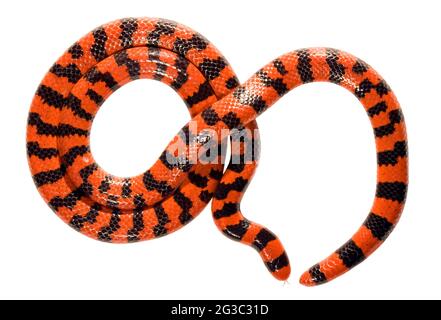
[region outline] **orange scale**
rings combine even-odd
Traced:
[[[197,198],[192,199],[193,203],[193,207],[191,208],[190,208],[189,212],[192,217],[195,218],[201,214],[203,210],[202,210],[207,204],[208,203],[201,201],[199,197],[195,197]]]
[[[272,104],[273,104],[280,99],[280,97],[276,90],[272,87],[267,87],[264,92],[262,96],[263,100],[265,100],[267,104],[268,105],[272,106]]]
[[[111,183],[109,184],[109,188],[106,193],[106,194],[111,195],[115,195],[118,197],[117,202],[122,201],[126,202],[128,200],[120,197],[121,193],[121,181],[123,181],[119,178],[112,177]],[[122,210],[124,208],[125,210],[125,206],[120,203],[119,202],[119,206]],[[130,205],[132,202],[128,201]]]
[[[42,136],[37,133],[37,127],[35,126],[28,126],[27,133],[27,141],[30,142],[38,142],[40,147],[43,148],[56,148],[57,146],[57,137],[51,136]]]
[[[71,193],[73,188],[69,185],[68,185],[66,180],[64,179],[60,179],[53,183],[40,186],[38,189],[44,196],[44,197],[47,202],[54,198],[55,197],[65,197]]]
[[[244,106],[237,103],[233,108],[229,108],[224,111],[228,111],[224,114],[220,114],[223,116],[227,113],[232,112],[236,113],[236,117],[240,119],[241,123],[247,124],[248,123],[256,118],[257,114],[257,112],[250,106]],[[264,100],[266,100],[265,97]]]
[[[67,97],[67,96],[74,84],[69,82],[67,78],[65,77],[59,77],[54,74],[50,72],[48,72],[46,76],[44,78],[41,84],[47,86],[56,91],[65,97]]]
[[[223,208],[224,202],[225,201],[214,200],[214,198],[211,204],[211,208],[212,212],[214,212],[218,210],[221,210]],[[227,202],[226,200],[225,202]]]
[[[183,30],[182,28],[177,28],[173,31],[175,32],[167,38],[163,35],[162,37],[161,35],[161,43],[162,45],[170,50],[173,48],[173,45],[178,38],[185,40],[187,40],[191,39],[194,33],[187,30]],[[156,22],[160,22],[159,18]]]
[[[352,68],[357,61],[358,60],[354,57],[351,57],[345,56],[344,60],[343,58],[342,60],[341,56],[340,54],[338,61],[339,64],[343,65],[347,73],[349,73],[350,76],[358,76],[358,74],[354,73],[352,70]]]
[[[115,61],[115,56],[113,55],[109,55],[111,56],[108,56],[99,62],[98,62],[94,65],[94,69],[95,69],[100,72],[106,72],[114,68],[118,67],[117,63]]]
[[[206,188],[204,189],[207,190],[209,192],[214,193],[215,189],[216,188],[218,184],[215,179],[210,179],[208,183]]]
[[[170,53],[164,54],[165,51],[161,51],[160,59],[161,61],[166,63],[167,64],[167,68],[165,72],[161,81],[167,80],[166,84],[167,83],[171,83],[178,77],[180,70],[179,71],[175,65],[177,58],[178,60],[178,55],[172,58],[172,54]]]
[[[377,150],[393,150],[396,142],[403,141],[407,141],[405,132],[402,128],[403,124],[401,123],[399,124],[395,124],[395,131],[391,134],[386,136],[380,137],[376,137],[375,140]]]
[[[86,73],[96,66],[97,62],[93,56],[92,57],[90,46],[85,48],[83,46],[84,58],[84,68],[86,69],[85,73]]]
[[[193,204],[189,211],[193,214],[195,210],[193,210],[199,206],[197,205],[201,203],[197,202],[200,201],[199,196],[200,193],[202,189],[196,186],[191,183],[187,183],[180,187],[180,191],[184,194],[191,195],[189,198],[192,200]]]
[[[347,76],[349,77],[345,79],[339,83],[339,85],[349,91],[349,92],[354,93],[363,79],[354,78],[351,76]],[[362,104],[366,110],[368,107],[363,104]]]
[[[202,82],[188,81],[177,91],[177,93],[181,98],[186,105],[192,117],[201,111],[207,106],[212,104],[217,101],[216,96],[215,98],[214,93],[211,97],[211,103],[208,103],[206,99],[196,104],[191,105],[187,105],[187,100],[198,92],[199,88],[202,84]],[[200,110],[197,113],[196,110]]]
[[[172,49],[172,44],[174,44],[176,40],[176,34],[166,35],[164,35],[164,34],[160,36],[160,43],[164,45],[166,45],[164,46],[170,49],[168,50]]]
[[[243,219],[243,217],[241,213],[238,212],[228,217],[223,217],[219,219],[216,220],[216,224],[221,228],[223,229],[224,228],[231,225],[236,225],[240,223]]]
[[[81,106],[84,110],[92,115],[92,120],[89,121],[90,125],[91,127],[92,125],[93,117],[96,115],[102,105],[98,104],[94,101],[87,95],[82,95],[82,102]]]
[[[210,59],[215,60],[219,58],[220,58],[220,56],[218,50],[210,43],[208,43],[206,47],[203,51],[204,58],[206,58]]]
[[[183,178],[179,181],[182,181],[185,176],[183,172],[176,168],[170,169],[167,168],[165,164],[161,161],[157,160],[153,166],[151,167],[149,171],[153,176],[156,180],[169,181],[170,181],[172,185],[178,184],[174,182],[177,180],[173,178],[178,175]]]
[[[249,164],[245,164],[244,168],[241,173],[241,176],[247,179],[248,179],[253,176],[255,171],[256,165],[255,163],[251,163]]]
[[[312,75],[314,79],[315,82],[323,82],[323,81],[327,82],[329,81],[330,71],[329,67],[328,67],[326,62],[326,58],[323,54],[323,56],[314,56],[314,58],[310,63],[312,67],[311,69],[312,71]]]
[[[374,88],[372,88],[369,92],[365,92],[365,95],[360,100],[365,107],[366,108],[373,106],[382,101],[382,97],[379,96]],[[383,115],[384,113],[388,114],[387,113],[392,109],[391,106],[388,106],[388,108],[387,112],[384,112],[380,113],[379,116]],[[385,97],[384,94],[383,97]],[[358,89],[358,84],[357,87]]]
[[[203,202],[198,198],[200,197],[195,197],[197,198],[192,198],[193,205],[190,209],[189,212],[192,217],[195,218],[200,214],[201,214],[202,210],[201,209],[206,206],[207,203]]]
[[[251,223],[245,234],[243,236],[241,241],[244,243],[251,244],[253,243],[257,235],[261,230],[262,228],[261,226],[254,223]]]
[[[151,45],[151,41],[152,40],[148,39],[150,35],[149,33],[146,33],[147,37],[146,37],[145,41],[147,44],[147,46],[151,46],[155,48],[159,48],[163,50],[172,51],[173,51],[174,47],[175,40],[172,34],[170,37],[165,38],[163,34],[158,44],[155,44]]]
[[[352,238],[352,239],[355,243],[362,251],[366,258],[368,256],[374,251],[381,245],[382,241],[373,236],[372,232],[366,227],[364,225],[360,227],[360,228]]]
[[[296,70],[297,72],[298,57],[295,51],[290,51],[292,52],[288,52],[277,58],[283,65],[288,74],[293,73],[297,74]]]
[[[151,66],[149,67],[156,66],[154,62],[148,60],[148,48],[142,47],[136,47],[134,48],[129,48],[124,50],[127,54],[130,60],[131,59],[132,59],[136,61],[141,65],[139,66]],[[115,55],[113,56],[115,61]]]
[[[85,79],[85,84],[102,96],[103,96],[104,99],[108,98],[114,91],[110,88],[107,87],[105,83],[101,81],[97,82],[94,84],[93,85],[86,80]]]
[[[99,110],[99,106],[87,95],[87,92],[91,89],[91,85],[87,80],[83,79],[82,79],[75,85],[71,92],[73,95],[81,100],[81,108],[93,115],[95,115],[98,110]]]
[[[90,210],[92,206],[96,205],[96,202],[86,196],[83,196],[80,202],[79,200],[74,208],[76,210],[78,207],[81,212],[83,212],[88,213]]]
[[[332,253],[327,259],[320,263],[320,268],[321,272],[323,272],[327,280],[331,280],[340,275],[348,271],[349,269],[344,265],[342,261],[339,257],[337,253]]]
[[[218,100],[214,94],[213,95],[203,101],[193,105],[189,110],[192,117],[193,117],[201,112],[209,106],[212,105],[218,101]]]
[[[87,152],[87,153],[81,156],[76,157],[74,161],[67,169],[67,176],[69,176],[69,179],[73,182],[75,186],[79,187],[82,183],[83,181],[80,175],[80,171],[86,166],[93,163],[93,158],[90,152]]]
[[[267,68],[265,68],[265,71],[269,77],[273,79],[280,78],[281,76],[277,69],[274,65],[272,65]]]
[[[211,165],[207,165],[205,166],[201,165],[197,165],[193,166],[192,170],[191,171],[197,174],[204,176],[208,176],[212,169],[214,169],[220,167],[219,165],[214,165],[215,164]]]
[[[36,167],[36,171],[45,171],[45,169],[52,161],[56,161],[59,162],[59,159],[58,161],[57,156],[51,157],[52,158],[41,159],[36,156],[32,155],[30,158],[30,162],[31,160],[35,169]],[[41,145],[40,146],[41,148]]]
[[[132,181],[136,181],[132,184],[131,189],[133,193],[133,194],[137,194],[142,195],[146,202],[146,206],[150,206],[156,203],[162,199],[161,195],[158,191],[154,190],[146,190],[144,185],[142,182],[137,184],[136,179],[132,179]]]
[[[146,191],[144,186],[143,179],[143,175],[136,175],[138,176],[130,177],[131,185],[132,195],[139,194],[141,194]]]
[[[309,269],[308,271],[304,272],[300,278],[299,281],[299,283],[303,285],[308,287],[312,287],[317,285],[312,278],[311,274],[309,273]]]
[[[168,67],[166,71],[167,74],[174,73],[176,74],[172,77],[168,76],[169,75],[162,74],[163,76],[160,81],[162,83],[170,87],[174,82],[177,76],[177,72],[176,69]],[[178,90],[177,94],[180,96],[181,96],[181,94]],[[152,79],[156,81],[158,80]]]
[[[83,76],[90,68],[88,65],[87,61],[87,57],[85,57],[84,55],[78,59],[72,59],[71,62],[72,63],[76,65],[80,71]],[[84,47],[83,50],[84,52]]]
[[[218,97],[220,93],[221,97],[229,93],[231,90],[226,87],[226,81],[234,76],[229,68],[224,68],[220,73],[219,77],[216,78],[210,81],[211,86],[215,88],[217,88],[218,93]]]
[[[104,211],[100,211],[99,215],[97,216],[96,221],[93,225],[93,228],[94,234],[92,234],[93,239],[94,238],[98,238],[98,234],[102,228],[106,227],[109,225],[112,215],[112,214],[107,211],[103,212]]]
[[[84,54],[83,57],[89,58],[93,57],[92,56],[90,52],[91,46],[94,44],[95,40],[93,36],[92,32],[89,32],[78,41],[78,43],[83,49]]]
[[[386,95],[382,98],[377,101],[369,102],[362,103],[363,107],[364,107],[366,112],[370,111],[368,110],[375,106],[379,103],[385,102]],[[386,111],[382,111],[379,113],[369,117],[371,118],[369,119],[374,119],[378,117],[384,116],[384,114],[388,115],[387,114],[389,110],[395,109],[397,108],[393,105],[389,104],[386,102],[387,109]],[[364,101],[362,100],[361,100],[362,102]]]
[[[153,231],[151,227],[143,227],[145,228],[138,233],[138,238],[141,240],[139,241],[151,240],[155,238],[154,232]]]
[[[61,111],[60,116],[60,123],[69,124],[77,128],[80,128],[84,130],[90,130],[92,122],[89,120],[84,119],[78,116],[74,113],[72,109],[68,108],[65,108]]]
[[[123,49],[121,45],[121,41],[118,38],[120,32],[119,30],[117,34],[115,31],[115,25],[111,24],[109,25],[103,26],[104,32],[105,32],[107,36],[107,40],[105,43],[105,50],[108,55],[110,55]]]
[[[398,201],[394,201],[381,198],[375,198],[375,201],[371,211],[377,215],[387,219],[390,222],[394,224],[397,222],[401,214],[401,212],[403,208],[403,203],[399,203]]]
[[[64,54],[60,57],[58,59],[54,64],[64,65],[63,66],[76,62],[72,58],[70,54],[66,54],[66,52],[64,52]]]
[[[284,268],[279,269],[274,272],[272,272],[272,275],[278,280],[282,281],[286,281],[289,277],[291,272],[291,268],[289,264],[288,266],[282,267]]]
[[[121,87],[131,81],[130,76],[128,72],[127,67],[124,65],[119,66],[115,64],[111,66],[110,67],[106,72],[109,72],[118,84]]]
[[[149,208],[149,209],[143,211],[143,219],[144,227],[146,230],[150,230],[159,223],[158,219],[155,212],[153,208]]]
[[[190,65],[188,68],[188,79],[182,86],[179,90],[178,93],[183,99],[187,99],[192,96],[198,92],[201,85],[205,83],[205,79],[200,73],[200,72]]]
[[[389,114],[393,109],[388,108],[386,112],[382,112],[377,115],[370,117],[370,121],[373,127],[376,128],[386,125],[387,125],[390,123]],[[373,102],[375,103],[365,104],[370,107],[367,108],[369,108],[376,105],[377,103],[378,102]]]
[[[406,173],[408,164],[407,158],[399,158],[397,164],[393,165],[387,165],[379,166],[378,169],[378,180],[381,181],[394,181],[407,182],[408,177]]]
[[[350,78],[357,84],[361,83],[362,81],[366,79],[366,73],[370,71],[369,70],[371,70],[369,66],[367,70],[369,71],[358,74],[354,72],[352,72],[352,68],[351,66],[351,71]]]
[[[363,74],[365,78],[369,79],[372,83],[376,84],[383,80],[382,79],[379,75],[374,69],[370,68],[368,71]]]
[[[386,95],[383,95],[382,99],[386,102],[387,106],[392,109],[398,109],[399,107],[399,103],[396,97],[393,93],[394,92],[389,91],[390,92]]]
[[[59,123],[59,119],[60,113],[58,109],[53,108],[46,105],[41,112],[37,112],[41,120],[42,121],[53,126],[57,126]],[[34,110],[30,111],[34,113]]]
[[[35,113],[42,114],[48,113],[48,110],[53,109],[53,112],[50,112],[49,116],[52,116],[53,120],[54,121],[58,119],[59,110],[53,107],[48,106],[42,99],[39,95],[35,95],[33,101],[32,100],[33,107],[31,111],[31,112]]]
[[[166,49],[160,49],[159,54],[160,55],[156,58],[158,59],[162,62],[168,65],[173,66],[174,66],[175,62],[178,57],[179,56],[175,53]],[[155,64],[154,62],[150,61],[145,61],[146,63]],[[148,50],[146,52],[148,55]]]
[[[106,175],[106,173],[99,169],[94,171],[93,172],[88,178],[87,181],[94,186],[94,190],[97,190],[98,185],[99,186]],[[81,181],[82,183],[82,179],[80,176],[79,171],[84,168],[85,168],[89,165],[82,162],[82,166],[76,167],[75,168],[78,173],[75,177],[76,181],[75,182],[77,183]]]
[[[181,215],[182,209],[174,200],[172,196],[162,203],[162,206],[165,211],[168,215],[172,223],[176,223],[177,221],[178,225],[180,225],[179,218],[180,213]]]
[[[290,90],[291,89],[301,83],[302,83],[300,76],[297,69],[298,62],[298,58],[296,54],[292,52],[290,52],[286,54],[278,58],[278,59],[283,65],[286,71],[286,75],[283,75],[284,82]]]
[[[242,176],[240,174],[233,171],[226,171],[223,176],[222,179],[222,183],[226,184],[230,184],[236,182],[234,181]]]
[[[84,146],[82,145],[88,146],[89,144],[89,138],[88,136],[70,135],[72,136],[58,138],[58,148],[60,152],[61,156],[67,153],[71,148],[78,146]]]
[[[133,34],[132,39],[133,43],[133,47],[145,47],[146,45],[146,34],[149,32],[142,28],[138,28]]]
[[[138,79],[155,80],[154,77],[153,70],[155,69],[149,70],[146,68],[148,67],[141,67],[141,74],[140,74]],[[130,82],[129,80],[127,83]],[[161,80],[160,82],[162,82]]]
[[[58,157],[53,157],[51,158],[46,160],[39,163],[35,162],[35,164],[39,166],[34,166],[33,164],[32,171],[34,175],[39,173],[42,172],[58,169],[60,166],[60,162]]]
[[[269,262],[275,259],[284,253],[284,249],[280,242],[274,240],[269,242],[268,243],[264,249],[260,252],[260,254],[264,262]]]
[[[185,57],[188,61],[190,61],[193,65],[198,66],[205,61],[205,58],[201,56],[201,52],[204,52],[204,50],[201,51],[195,48],[190,48],[187,53]]]
[[[201,115],[202,114],[198,114],[192,119],[191,120],[191,124],[189,128],[192,135],[197,135],[198,132],[192,129],[194,128],[199,131],[208,128],[212,128],[212,127],[206,124]]]
[[[65,223],[69,224],[73,217],[79,213],[68,208],[62,207],[58,209],[56,213]]]
[[[120,228],[115,231],[111,236],[113,244],[114,243],[127,243],[127,235],[129,230],[133,228],[133,219],[131,215],[130,215],[123,214],[119,216],[120,219],[119,224]]]
[[[71,91],[74,95],[78,95],[85,96],[87,91],[90,89],[91,85],[91,83],[89,83],[84,76],[73,86],[73,87]]]
[[[81,230],[81,233],[90,238],[97,240],[97,231],[94,226],[89,224],[90,223],[86,223]]]

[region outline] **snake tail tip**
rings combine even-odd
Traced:
[[[303,273],[299,280],[299,283],[307,287],[312,287],[317,285],[317,283],[311,276],[309,272],[310,271],[307,271]]]
[[[287,281],[288,277],[289,278],[291,271],[290,267],[288,266],[286,266],[276,271],[272,272],[273,277],[280,281]]]

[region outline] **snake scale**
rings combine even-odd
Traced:
[[[62,220],[83,234],[95,239],[115,243],[143,241],[172,233],[194,219],[212,199],[213,220],[221,232],[230,238],[255,248],[273,277],[285,281],[290,273],[290,264],[281,241],[270,230],[245,218],[240,209],[240,201],[256,169],[260,144],[256,117],[272,106],[279,98],[297,86],[316,81],[335,83],[347,89],[357,97],[366,110],[374,130],[377,153],[377,188],[373,206],[367,218],[351,239],[328,257],[305,272],[300,279],[301,284],[312,286],[332,280],[361,262],[382,244],[398,221],[404,205],[407,187],[407,143],[404,119],[397,99],[382,77],[363,61],[347,53],[332,48],[315,48],[296,50],[280,56],[262,68],[242,85],[227,61],[209,41],[190,28],[169,20],[150,18],[128,18],[109,23],[97,28],[72,45],[50,69],[40,84],[33,100],[28,118],[27,137],[28,160],[35,184],[43,198]],[[104,171],[95,161],[90,150],[89,135],[93,119],[105,99],[124,84],[141,78],[158,80],[172,87],[184,101],[192,118],[173,139],[150,169],[138,176],[128,178],[116,177]],[[230,139],[239,145],[230,155],[240,160],[229,164],[224,172],[222,153],[210,154],[210,150],[222,148],[225,139],[220,138],[222,130],[231,130]],[[205,155],[210,161],[189,161],[194,153]]]

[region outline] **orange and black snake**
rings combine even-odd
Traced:
[[[330,281],[360,263],[384,241],[398,221],[405,202],[408,176],[406,131],[403,116],[397,99],[385,81],[366,63],[347,53],[332,48],[314,48],[297,50],[283,55],[262,68],[241,86],[227,61],[213,45],[197,32],[172,21],[148,18],[128,18],[109,23],[97,28],[72,45],[50,69],[39,86],[32,103],[28,119],[27,152],[32,175],[42,197],[61,219],[80,232],[92,238],[115,243],[142,241],[166,235],[177,230],[195,218],[212,199],[213,218],[220,231],[230,238],[254,247],[259,253],[269,271],[279,280],[286,280],[291,272],[289,262],[282,243],[271,231],[245,218],[240,209],[240,202],[257,166],[259,139],[256,117],[270,107],[287,92],[302,84],[320,81],[335,83],[352,92],[360,101],[367,112],[374,130],[377,153],[377,186],[374,204],[366,220],[350,240],[324,260],[301,275],[300,283],[310,286]],[[116,177],[104,171],[94,160],[89,145],[89,135],[93,119],[105,99],[124,84],[140,78],[154,79],[171,86],[185,102],[192,118],[191,122],[184,126],[150,169],[138,176],[127,178]],[[237,144],[228,167],[223,171],[223,152],[209,152],[222,149],[225,142],[220,133],[229,129],[231,140]],[[206,161],[190,161],[196,153],[197,160],[204,154]]]

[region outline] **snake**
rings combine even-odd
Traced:
[[[229,238],[252,247],[257,251],[268,270],[278,280],[288,280],[291,269],[283,244],[273,232],[245,217],[239,205],[257,167],[260,153],[260,139],[256,118],[292,89],[304,84],[315,82],[327,82],[339,85],[354,94],[366,111],[374,131],[377,157],[377,182],[374,203],[365,221],[349,240],[325,259],[305,271],[300,278],[300,284],[313,286],[331,281],[360,263],[381,245],[397,224],[405,204],[408,181],[408,155],[405,122],[398,100],[385,80],[364,61],[348,53],[333,48],[305,48],[284,54],[260,69],[242,85],[229,63],[216,47],[203,36],[190,28],[170,20],[146,17],[121,19],[100,26],[77,41],[53,64],[39,85],[31,104],[27,124],[27,155],[32,177],[42,198],[62,220],[76,230],[91,238],[112,243],[127,243],[152,239],[168,235],[189,223],[211,202],[213,220],[220,231]],[[173,88],[185,103],[191,119],[174,137],[150,168],[138,176],[118,177],[107,172],[98,165],[91,152],[89,138],[94,117],[109,96],[124,85],[138,79],[157,80]],[[239,147],[231,150],[230,162],[224,170],[224,153],[212,151],[224,148],[229,139]],[[197,160],[204,155],[206,161],[190,161],[195,155]],[[285,162],[286,170],[294,163]],[[221,137],[226,129],[230,135]]]

